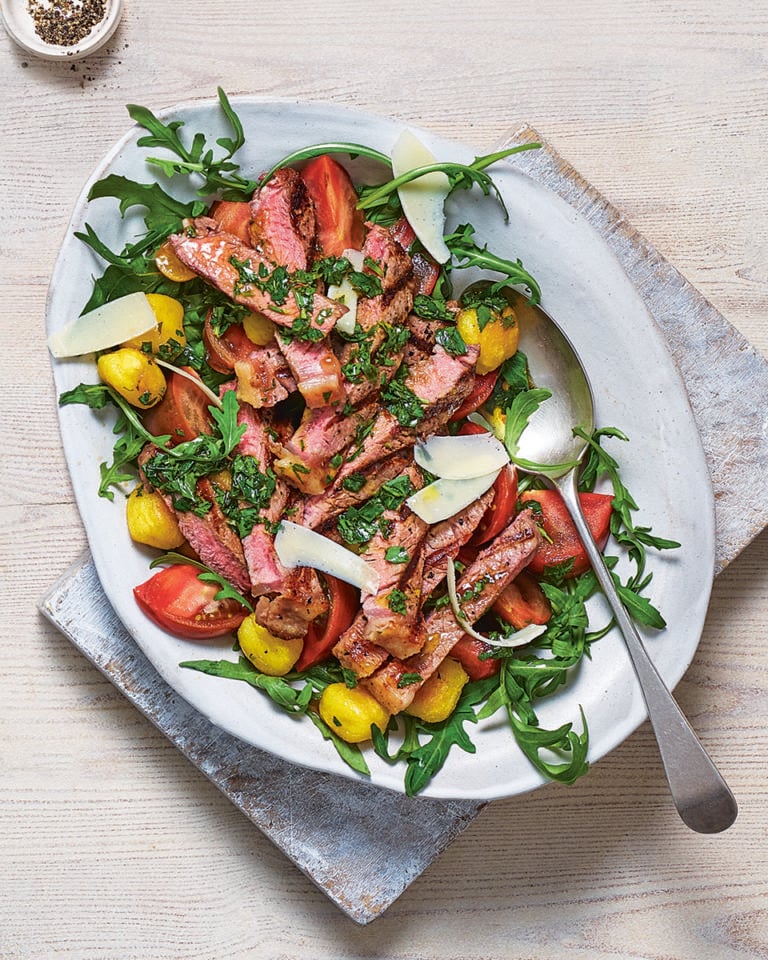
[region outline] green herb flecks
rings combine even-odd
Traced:
[[[381,519],[386,510],[397,510],[413,491],[409,478],[403,475],[384,482],[376,494],[359,507],[350,507],[340,515],[337,521],[337,530],[344,541],[351,545],[366,545],[381,529]]]
[[[170,449],[161,449],[144,464],[143,469],[148,481],[156,488],[170,495],[175,509],[182,511],[188,510],[203,515],[211,509],[211,503],[200,496],[197,486],[199,480],[224,468],[228,463],[228,459],[244,432],[246,426],[237,424],[238,403],[234,391],[226,391],[222,399],[222,410],[212,407],[208,408],[218,428],[219,436],[203,435],[181,443]]]
[[[407,597],[404,591],[394,587],[387,596],[387,605],[391,611],[400,615],[406,615],[408,611],[407,602]]]
[[[220,492],[216,499],[223,513],[228,517],[241,539],[249,535],[256,524],[266,524],[263,512],[270,502],[275,492],[277,483],[276,476],[269,466],[263,472],[258,461],[255,457],[237,454],[232,460],[230,467],[231,482],[229,488]]]
[[[386,549],[385,554],[385,560],[390,563],[397,564],[406,564],[409,562],[410,558],[408,551],[402,546],[391,546]]]
[[[424,403],[406,383],[407,369],[401,367],[402,375],[399,370],[395,377],[381,390],[381,400],[383,405],[397,420],[402,427],[414,427],[423,419],[425,414]]]

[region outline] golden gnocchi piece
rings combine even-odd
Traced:
[[[303,649],[303,638],[287,639],[278,638],[256,621],[252,613],[243,620],[238,630],[237,637],[242,653],[259,671],[269,676],[283,676],[291,670],[297,661]]]
[[[141,409],[147,409],[158,403],[166,392],[166,381],[162,371],[150,356],[132,347],[122,347],[117,350],[100,356],[97,363],[98,372],[102,381],[113,389],[132,405]]]
[[[341,682],[331,684],[323,691],[319,704],[319,712],[321,717],[333,732],[348,743],[360,743],[371,739],[371,726],[374,725],[384,732],[389,722],[390,716],[381,704],[369,693],[361,687],[350,688]]]
[[[407,709],[408,713],[430,723],[444,721],[454,710],[464,686],[470,678],[460,663],[450,658],[446,658],[432,676],[428,678],[417,692],[411,704]]]
[[[136,542],[164,550],[171,550],[180,547],[185,541],[172,510],[168,506],[160,493],[139,485],[131,493],[126,502],[126,518],[130,536]]]

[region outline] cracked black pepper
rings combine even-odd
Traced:
[[[28,9],[33,21],[36,33],[46,43],[63,46],[74,46],[82,40],[103,20],[105,13],[105,0],[57,0],[51,3],[43,3],[36,0],[28,0]]]

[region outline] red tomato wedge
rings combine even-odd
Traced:
[[[217,222],[223,230],[237,237],[251,247],[250,228],[252,217],[250,203],[246,201],[234,201],[218,200],[213,203],[208,215]]]
[[[256,346],[247,336],[242,324],[231,324],[221,336],[215,334],[210,323],[210,316],[207,316],[203,328],[203,340],[206,347],[208,364],[219,373],[228,373],[233,370],[237,360],[242,359],[255,351]]]
[[[503,620],[518,630],[530,624],[545,624],[551,619],[551,606],[535,577],[523,570],[502,592],[493,605],[493,611]]]
[[[208,408],[211,402],[209,397],[193,383],[178,373],[170,372],[166,374],[167,387],[166,392],[161,402],[144,413],[143,418],[144,426],[155,436],[170,435],[170,446],[210,432],[212,420]],[[183,368],[192,375],[198,376],[192,368]]]
[[[590,568],[588,557],[560,494],[553,490],[530,490],[521,495],[520,500],[523,505],[534,502],[539,504],[543,518],[536,516],[537,521],[543,528],[546,536],[527,568],[533,574],[541,576],[549,569],[554,568],[572,561],[572,567],[567,571],[566,579],[580,575]],[[579,499],[587,524],[600,550],[604,548],[609,536],[613,495],[594,493],[579,493]]]
[[[318,622],[312,622],[306,635],[302,652],[295,666],[295,670],[304,670],[328,658],[335,643],[351,624],[359,607],[359,594],[356,588],[328,574],[321,575],[325,583],[329,600],[329,612]]]
[[[494,388],[498,375],[498,369],[483,375],[476,376],[472,390],[461,405],[450,418],[450,422],[457,422],[474,412],[488,399]]]
[[[322,155],[309,161],[301,172],[306,188],[315,206],[318,242],[324,257],[340,257],[345,249],[361,249],[363,241],[363,215],[356,207],[358,197],[351,179],[345,168],[329,155]]]
[[[236,630],[248,613],[247,609],[232,598],[221,601],[214,599],[220,588],[216,583],[207,583],[199,580],[197,567],[187,564],[176,564],[160,570],[144,583],[134,588],[134,595],[141,609],[161,627],[176,636],[188,639],[201,639],[221,636]]]
[[[480,659],[480,655],[492,649],[490,645],[466,634],[451,648],[450,657],[460,662],[471,680],[485,679],[498,673],[501,665],[500,660],[492,658],[486,659]]]
[[[418,294],[430,295],[433,291],[439,275],[440,266],[425,253],[420,251],[415,251],[412,255],[413,270],[419,281]],[[392,234],[399,244],[408,252],[416,237],[414,230],[405,218],[402,218],[391,227]]]
[[[509,525],[515,513],[518,486],[516,468],[510,464],[502,468],[494,483],[494,498],[479,524],[472,538],[471,543],[477,545],[482,545],[490,542]]]
[[[509,464],[501,470],[494,484],[494,498],[479,524],[469,544],[473,546],[478,546],[488,543],[509,525],[514,515],[517,499],[517,471],[513,465]],[[468,422],[459,429],[459,435],[475,435],[489,432],[479,424]]]

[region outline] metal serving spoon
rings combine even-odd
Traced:
[[[587,443],[572,432],[577,425],[589,436],[594,428],[594,406],[591,386],[576,351],[556,323],[543,310],[515,297],[514,306],[520,329],[520,348],[528,358],[537,386],[551,390],[552,394],[533,414],[520,440],[519,456],[536,464],[561,465],[538,472],[560,492],[582,540],[593,568],[625,641],[647,708],[648,714],[658,745],[672,797],[681,819],[693,830],[702,833],[715,833],[727,829],[734,821],[738,812],[735,798],[684,716],[651,660],[635,627],[620,599],[613,581],[581,511],[577,490],[578,465],[586,451]]]

